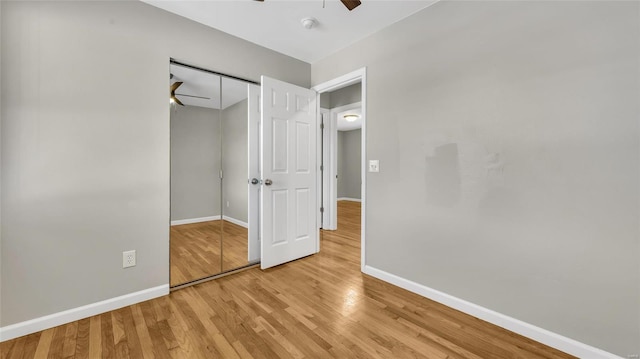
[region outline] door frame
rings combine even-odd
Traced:
[[[317,137],[318,148],[317,163],[321,166],[318,175],[318,187],[320,190],[318,193],[318,203],[320,206],[320,211],[318,212],[317,221],[318,228],[323,229],[332,229],[330,222],[331,208],[326,206],[325,203],[329,203],[329,199],[331,198],[331,189],[329,189],[324,185],[330,178],[330,171],[324,163],[327,158],[331,159],[331,145],[327,146],[325,138],[330,138],[331,124],[331,111],[328,109],[320,107],[319,117],[321,126]]]
[[[367,153],[366,148],[366,130],[368,119],[367,115],[366,80],[366,67],[364,67],[317,85],[311,88],[313,90],[317,92],[317,114],[320,114],[320,94],[337,90],[344,87],[360,82],[361,84],[361,106],[362,110],[361,115],[363,119],[361,134],[361,204],[361,270],[363,273],[366,263],[366,193],[366,157]],[[318,144],[317,151],[321,151],[321,144]],[[318,186],[322,186],[322,181],[318,180]],[[319,177],[323,175],[319,170]],[[319,187],[319,191],[323,190]]]

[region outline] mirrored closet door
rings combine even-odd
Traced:
[[[249,240],[249,204],[258,198],[249,198],[248,186],[250,186],[249,165],[249,147],[257,149],[257,147],[248,145],[249,137],[249,110],[248,91],[250,86],[259,87],[239,80],[228,78],[222,78],[222,85],[223,91],[221,113],[221,123],[223,136],[222,143],[222,165],[223,169],[222,182],[222,211],[223,215],[222,228],[223,241],[222,246],[222,271],[229,271],[259,261],[259,257],[250,253],[253,246],[258,244]]]
[[[171,188],[170,271],[170,285],[174,287],[196,281],[257,263],[260,257],[255,255],[255,244],[250,245],[248,235],[250,226],[257,226],[249,217],[249,146],[249,139],[248,134],[249,110],[248,91],[257,85],[202,69],[172,62],[170,67],[171,73],[170,99]],[[251,196],[254,201],[258,198]]]

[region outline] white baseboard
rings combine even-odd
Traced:
[[[361,199],[345,197],[341,197],[336,199],[339,201],[348,201],[361,202]]]
[[[10,325],[5,327],[0,327],[0,342],[9,340],[71,322],[107,312],[113,310],[169,294],[169,284],[163,285],[132,293],[98,302],[45,316]]]
[[[223,220],[230,222],[243,227],[246,228],[248,228],[248,223],[239,220],[228,216],[224,216],[223,214]]]
[[[210,216],[206,217],[194,218],[178,220],[171,221],[171,226],[195,223],[218,220],[222,219],[221,218],[220,214],[215,216]]]
[[[506,329],[551,347],[580,358],[601,359],[620,359],[621,357],[577,341],[527,323],[461,299],[387,272],[365,265],[363,269],[364,273],[412,292],[498,326]]]

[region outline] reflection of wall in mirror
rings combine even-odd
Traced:
[[[190,106],[174,106],[171,111],[170,147],[171,155],[171,221],[220,216],[220,181],[219,177],[220,163],[220,141],[219,137],[220,119],[218,109]]]
[[[346,131],[338,131],[337,156],[338,177],[337,182],[337,198],[361,199],[361,138],[362,134],[361,129]]]
[[[223,212],[224,218],[237,224],[246,226],[248,219],[248,195],[247,191],[248,169],[248,109],[247,98],[224,109],[222,113],[223,143],[223,154],[222,165],[224,170],[223,189]]]

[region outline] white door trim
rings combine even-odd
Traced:
[[[361,210],[361,271],[364,271],[366,263],[366,196],[366,137],[366,128],[368,120],[367,114],[366,81],[366,66],[334,79],[312,87],[312,89],[318,93],[317,108],[320,112],[320,101],[319,97],[321,93],[333,91],[356,83],[361,82],[362,93],[361,96],[362,118],[364,119],[361,130],[362,138],[361,179],[361,195],[362,199]]]
[[[328,158],[330,162],[331,155],[330,151],[332,147],[329,143],[331,130],[331,110],[320,107],[319,118],[319,122],[322,126],[318,133],[318,143],[319,149],[317,158],[318,164],[324,166],[318,173],[318,203],[320,204],[321,210],[318,214],[318,222],[319,228],[326,229],[331,229],[332,210],[330,204],[331,193],[329,187],[325,184],[330,183],[331,175],[330,166],[324,165]],[[324,208],[324,212],[322,213],[322,208]],[[320,250],[318,246],[318,251]]]

